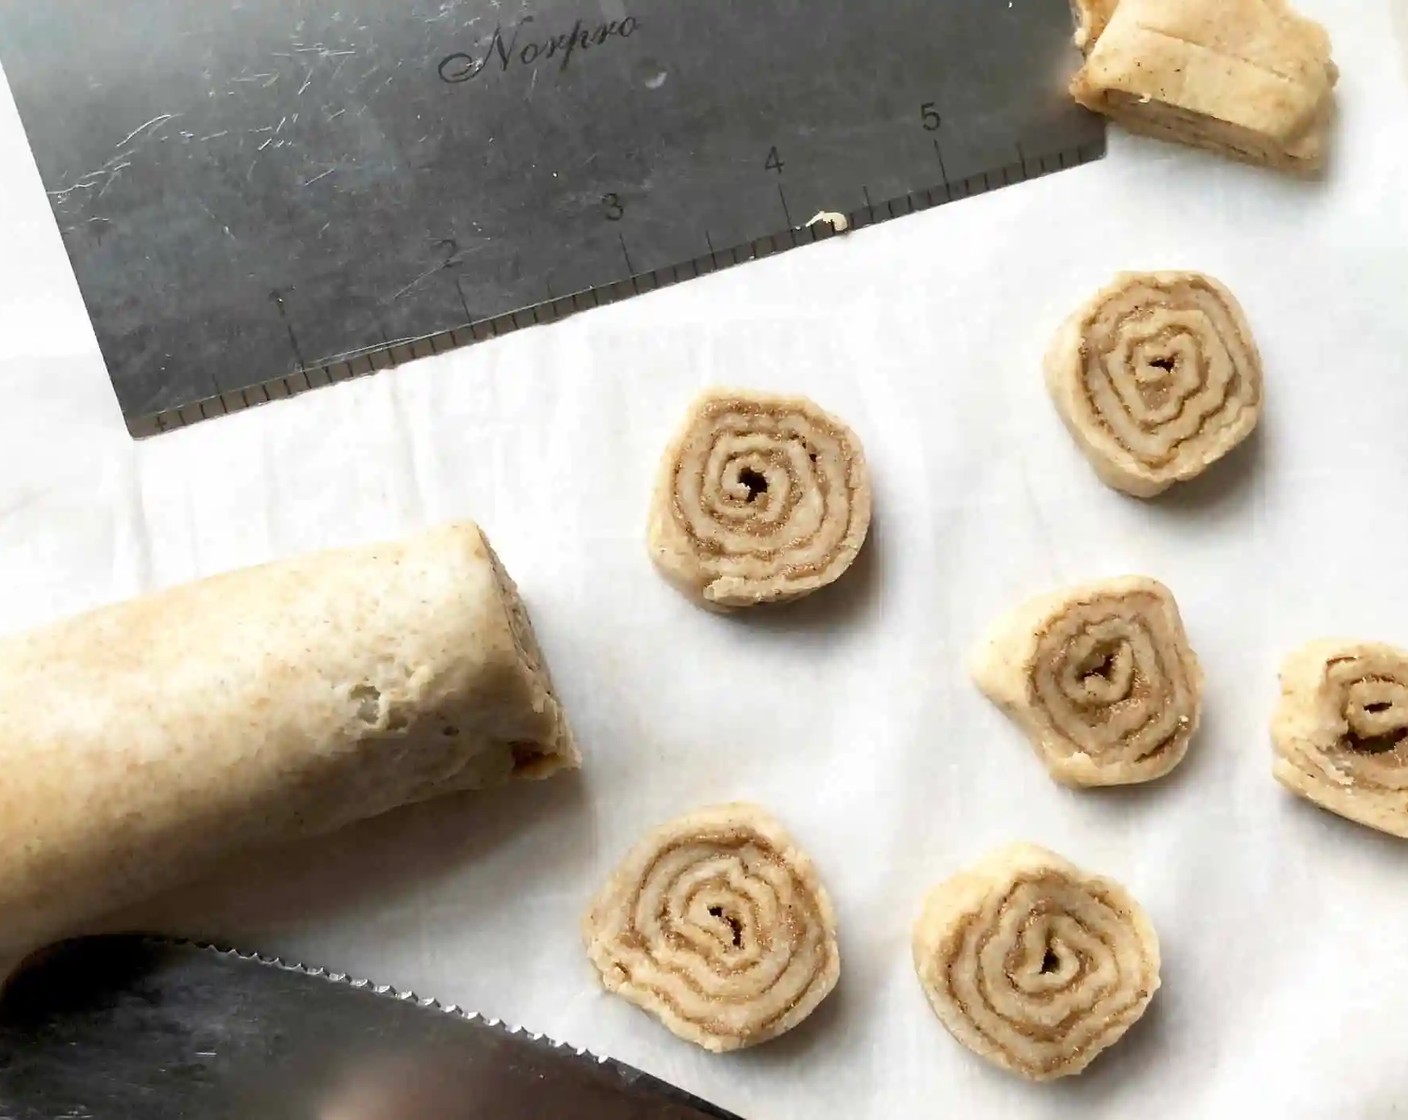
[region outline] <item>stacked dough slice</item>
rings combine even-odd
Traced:
[[[1314,171],[1324,163],[1328,127],[1333,111],[1332,91],[1339,73],[1330,57],[1330,40],[1322,27],[1293,13],[1284,0],[1073,0],[1081,23],[1076,39],[1088,58],[1070,86],[1073,98],[1090,109],[1107,115],[1132,131],[1208,149],[1245,161],[1297,172]]]

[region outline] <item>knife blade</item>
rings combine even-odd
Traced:
[[[740,1120],[735,1116],[638,1070],[437,1002],[327,971],[193,943],[138,937],[99,937],[65,943],[35,961],[11,983],[0,1000],[0,1120],[490,1120]]]

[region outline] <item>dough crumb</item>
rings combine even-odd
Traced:
[[[846,233],[851,226],[848,219],[843,213],[827,211],[820,211],[807,222],[804,228],[808,228],[823,223],[829,224],[835,233]]]

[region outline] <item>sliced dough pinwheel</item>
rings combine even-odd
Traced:
[[[833,582],[848,569],[864,543],[871,516],[870,485],[861,443],[847,426],[806,399],[735,390],[711,390],[694,403],[682,428],[664,457],[650,516],[649,540],[652,557],[664,575],[680,590],[711,608],[728,609],[795,599]]]
[[[1121,273],[1067,319],[1050,345],[1045,361],[1047,384],[1060,415],[1101,479],[1112,487],[1138,497],[1153,497],[1174,484],[1197,476],[1250,435],[1258,422],[1264,394],[1261,359],[1245,316],[1233,295],[1213,278],[1194,272]]]
[[[657,1017],[671,1032],[710,1051],[723,1052],[755,1045],[784,1033],[805,1019],[833,989],[840,973],[834,910],[811,864],[775,819],[758,807],[737,803],[697,810],[654,831],[632,850],[595,900],[582,925],[588,953],[604,986]]]
[[[937,1016],[958,1041],[987,1060],[1030,1080],[1041,1081],[1077,1074],[1140,1019],[1160,983],[1159,941],[1145,911],[1117,882],[1085,873],[1056,854],[1031,844],[1013,844],[991,853],[978,864],[939,885],[928,895],[913,934],[913,956],[919,979]]]
[[[1294,13],[1284,0],[1073,0],[1080,25],[1075,41],[1087,54],[1086,63],[1071,82],[1071,95],[1085,107],[1109,116],[1131,131],[1215,151],[1243,161],[1298,172],[1313,171],[1323,164],[1338,71],[1331,58],[1330,39],[1321,26]]]
[[[1286,659],[1281,670],[1282,697],[1271,726],[1275,749],[1274,776],[1288,789],[1334,813],[1389,834],[1408,839],[1408,651],[1380,643],[1322,639],[1302,647]]]
[[[1000,619],[973,653],[969,668],[977,685],[1024,730],[1054,778],[1073,787],[1138,783],[1165,775],[1182,760],[1200,719],[1203,675],[1189,643],[1172,593],[1156,580],[1129,575],[1035,597]]]

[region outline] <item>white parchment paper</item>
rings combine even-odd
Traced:
[[[134,445],[125,432],[11,100],[0,94],[0,622],[9,631],[144,590],[302,550],[396,535],[435,521],[471,515],[485,526],[525,594],[587,756],[581,777],[416,808],[249,867],[146,909],[172,929],[326,965],[475,1008],[637,1064],[755,1120],[823,1117],[1382,1117],[1407,1109],[1402,1012],[1408,997],[1408,847],[1297,802],[1271,781],[1267,726],[1281,653],[1327,632],[1408,642],[1408,21],[1385,0],[1303,0],[1302,9],[1329,24],[1343,72],[1334,172],[1309,185],[1113,132],[1108,160],[379,376]],[[813,856],[839,907],[844,970],[839,990],[806,1025],[778,1043],[726,1058],[703,1055],[597,987],[579,946],[578,915],[605,873],[646,828],[689,807],[737,797],[771,806]],[[909,965],[909,928],[926,888],[1000,841],[1029,838],[1122,881],[1148,906],[1164,943],[1164,985],[1145,1020],[1080,1080],[1034,1088],[990,1068],[952,1041],[927,1009]],[[863,559],[841,584],[794,609],[725,620],[695,610],[654,575],[643,550],[644,515],[658,455],[694,391],[717,382],[805,391],[853,424],[873,464],[877,523]],[[1119,268],[1199,268],[1222,278],[1243,301],[1265,355],[1269,402],[1258,437],[1213,473],[1152,504],[1102,488],[1063,431],[1040,383],[1040,353],[1063,315]],[[960,658],[985,623],[1020,598],[1067,582],[1134,570],[1171,585],[1208,674],[1205,724],[1180,771],[1144,789],[1075,793],[1053,785],[1022,739],[966,680]]]

